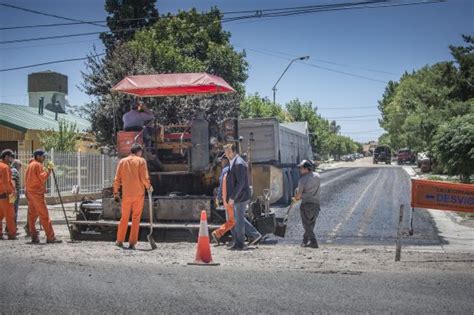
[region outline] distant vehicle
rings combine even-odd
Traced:
[[[415,154],[409,149],[402,149],[398,151],[397,156],[397,163],[400,165],[404,163],[415,163],[416,159]]]
[[[391,164],[391,151],[389,147],[387,146],[379,146],[375,148],[373,156],[373,164],[378,164],[378,162],[385,162],[385,164]]]

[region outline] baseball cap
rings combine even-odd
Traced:
[[[33,153],[33,157],[42,156],[47,156],[46,152],[44,150],[40,149],[36,150]]]
[[[297,167],[300,168],[306,168],[311,169],[313,168],[313,164],[308,160],[302,160],[298,165]]]

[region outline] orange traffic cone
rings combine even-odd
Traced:
[[[201,213],[201,217],[199,233],[196,255],[194,263],[188,263],[188,265],[201,265],[216,266],[220,263],[214,263],[212,259],[210,243],[208,226],[207,221],[207,215],[204,209]]]

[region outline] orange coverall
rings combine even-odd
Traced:
[[[113,189],[115,195],[119,193],[120,186],[122,189],[121,218],[117,233],[117,242],[124,242],[128,227],[128,223],[130,218],[130,213],[132,216],[132,224],[129,239],[129,245],[135,245],[138,241],[139,226],[144,204],[144,189],[149,189],[151,185],[149,179],[147,165],[144,158],[131,154],[131,155],[121,160],[118,165],[115,178],[114,180]]]
[[[15,189],[12,180],[12,176],[10,166],[1,160],[0,165],[0,228],[0,237],[3,236],[3,229],[2,222],[5,217],[6,221],[6,225],[8,230],[8,234],[9,238],[15,238],[16,234],[15,215],[13,203],[10,203],[9,199],[9,195],[15,193]]]
[[[44,195],[46,191],[45,184],[49,176],[49,172],[45,170],[41,163],[33,159],[31,159],[25,173],[25,189],[28,202],[28,222],[30,234],[33,240],[38,239],[38,236],[35,225],[36,221],[39,217],[42,226],[44,230],[48,241],[55,239],[54,231],[52,225],[49,215]]]
[[[217,229],[213,232],[218,239],[219,239],[227,232],[231,230],[234,226],[235,225],[234,212],[233,206],[228,204],[226,201],[227,199],[227,186],[226,182],[227,174],[225,174],[222,181],[222,195],[224,206],[226,210],[227,214],[227,221],[223,224]]]

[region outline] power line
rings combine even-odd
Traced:
[[[69,23],[60,23],[46,24],[26,25],[20,26],[2,27],[1,26],[0,31],[9,30],[21,29],[36,28],[50,27],[67,26],[78,25],[87,24],[84,22],[73,22]],[[92,23],[104,23],[104,21],[100,20],[98,21],[87,21],[85,22]]]
[[[65,23],[41,24],[31,25],[16,26],[6,27],[2,27],[1,26],[0,31],[5,30],[25,29],[30,28],[56,27],[61,26],[69,26],[86,24],[93,23],[104,23],[104,24],[108,21],[104,20],[98,20],[96,21],[75,22]],[[142,18],[138,18],[122,19],[116,21],[118,22],[132,21],[149,20],[156,20],[162,18],[160,17],[146,17]],[[102,25],[105,26],[107,25]]]
[[[317,107],[318,111],[319,109],[326,110],[339,110],[356,109],[360,109],[373,108],[377,108],[377,106],[359,106],[357,107]]]
[[[407,3],[387,3],[387,0],[380,1],[373,1],[357,3],[348,3],[345,7],[321,8],[301,10],[295,10],[291,11],[274,13],[266,14],[263,13],[264,10],[257,11],[258,13],[254,15],[241,17],[237,17],[232,19],[228,19],[229,22],[252,18],[259,18],[259,20],[270,19],[270,18],[290,16],[297,15],[313,13],[322,12],[343,10],[356,9],[369,9],[391,7],[401,6],[416,5],[431,4],[444,2],[447,0],[432,0],[422,1]]]
[[[23,46],[15,47],[11,47],[3,48],[0,50],[9,50],[22,49],[40,47],[46,47],[57,46],[74,44],[100,41],[100,39],[96,38],[97,39],[92,39],[80,41],[71,41],[56,43],[43,44],[35,45]]]
[[[69,62],[76,61],[85,60],[89,58],[90,57],[83,57],[81,58],[76,58],[68,59],[58,60],[47,62],[29,65],[22,66],[11,68],[4,69],[0,69],[0,72],[4,72],[23,69],[29,68],[46,65],[53,64]],[[93,56],[91,57],[98,57],[104,55],[105,55],[105,53],[101,53]]]
[[[11,8],[28,12],[40,15],[52,17],[69,21],[76,22],[98,26],[102,27],[106,27],[106,26],[92,22],[89,22],[77,19],[70,18],[57,15],[49,13],[42,12],[35,10],[25,8],[16,6],[10,4],[0,3],[0,6],[2,6]]]
[[[358,116],[348,116],[332,117],[324,117],[329,120],[329,119],[332,120],[340,119],[351,118],[357,118],[374,117],[378,117],[381,115],[362,115]]]
[[[297,61],[299,62],[306,65],[324,70],[341,74],[349,76],[351,76],[363,79],[375,82],[378,82],[386,84],[388,83],[388,81],[382,80],[361,75],[344,71],[342,71],[326,67],[320,66],[312,63]],[[261,51],[251,48],[247,48],[236,45],[236,46],[252,51],[258,52],[267,55],[273,56],[278,58],[287,60],[291,60],[290,58],[284,57],[274,54]]]
[[[321,59],[317,58],[311,58],[311,60],[315,60],[315,61],[334,65],[346,67],[350,67],[357,68],[363,70],[368,71],[385,74],[398,76],[398,74],[390,72],[379,70],[368,68],[351,65],[338,63],[336,62]],[[259,50],[255,49],[246,48],[241,45],[235,44],[234,43],[235,46],[254,51],[264,53],[262,52],[267,52],[274,53],[286,56],[293,58],[297,57],[296,55],[274,50],[262,49]]]
[[[376,129],[372,130],[363,131],[355,132],[341,132],[344,134],[361,134],[372,133],[377,132],[384,131],[384,129]]]
[[[375,1],[370,1],[354,3],[345,3],[332,5],[318,6],[318,9],[308,13],[314,13],[330,10],[335,7],[339,9],[348,9],[353,6],[362,6],[360,5],[369,3],[373,4],[382,3],[386,3],[387,0],[373,0]],[[95,33],[85,33],[62,35],[46,37],[15,40],[6,41],[0,42],[0,44],[17,43],[17,42],[32,41],[55,39],[59,38],[83,36],[96,34],[100,34],[102,32],[97,32]],[[256,14],[232,18],[225,18],[220,20],[221,23],[224,23],[242,19],[261,18],[267,16],[276,17],[285,15],[278,15],[286,11],[281,11],[276,16],[273,12],[268,14],[258,13],[266,10],[255,10]],[[104,27],[106,26],[100,24],[58,16],[53,14],[49,14],[33,10],[22,8],[15,6],[0,3],[1,5],[39,14],[50,16],[67,20]],[[446,0],[426,0],[415,4],[424,4],[444,2]],[[287,11],[293,15],[298,14],[304,14],[309,12],[306,11],[294,11]],[[391,3],[387,6],[395,6],[397,3]],[[284,10],[282,9],[266,9],[269,10]],[[120,30],[123,31],[130,31],[134,29],[129,29],[127,30]],[[169,16],[172,18],[176,16]]]

